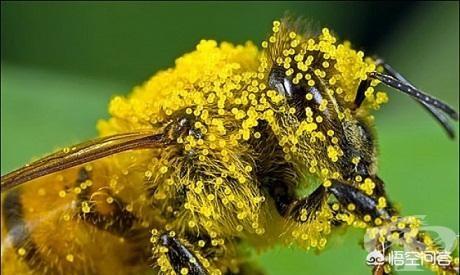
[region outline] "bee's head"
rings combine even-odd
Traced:
[[[273,33],[263,45],[266,49],[267,79],[268,88],[275,91],[283,99],[279,105],[274,107],[278,109],[275,115],[275,135],[277,128],[282,150],[312,173],[321,175],[325,171],[330,174],[336,173],[342,178],[352,178],[358,175],[375,173],[375,142],[369,126],[370,111],[386,101],[385,93],[374,93],[373,89],[378,82],[370,82],[365,104],[360,108],[359,113],[353,110],[356,92],[362,80],[367,78],[367,74],[375,70],[375,64],[370,60],[365,60],[363,52],[353,50],[347,42],[341,43],[326,29],[318,33],[308,33],[299,29],[287,20],[273,23]]]
[[[323,173],[339,173],[341,178],[353,178],[357,176],[374,176],[376,172],[375,156],[376,152],[375,138],[370,129],[373,119],[371,112],[378,109],[388,99],[385,92],[376,91],[376,86],[381,82],[411,96],[430,112],[453,138],[454,133],[448,122],[448,117],[458,121],[458,114],[453,108],[418,89],[388,65],[379,60],[365,57],[363,52],[354,50],[347,41],[340,43],[326,28],[319,33],[313,34],[300,31],[288,20],[280,22],[276,20],[273,24],[273,33],[262,45],[265,49],[261,64],[266,74],[267,87],[275,91],[278,96],[274,98],[273,108],[277,109],[272,127],[280,140],[283,151],[293,159],[300,159],[299,164],[307,166],[310,172]]]
[[[374,136],[369,124],[365,122],[365,118],[360,118],[348,109],[343,108],[343,99],[327,92],[329,86],[320,84],[311,86],[303,80],[295,84],[282,68],[273,68],[268,77],[268,83],[270,88],[276,91],[285,98],[286,108],[296,111],[288,117],[281,115],[282,125],[287,128],[293,128],[286,131],[301,133],[295,130],[309,124],[311,131],[307,130],[297,137],[299,141],[297,153],[301,154],[312,155],[312,149],[318,158],[322,157],[322,160],[307,160],[316,163],[340,173],[342,178],[354,178],[359,175],[364,176],[376,174],[376,149]],[[313,77],[317,82],[321,83],[320,79]]]

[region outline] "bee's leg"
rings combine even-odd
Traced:
[[[393,210],[389,207],[379,207],[378,201],[373,197],[366,194],[362,191],[349,184],[341,182],[337,180],[331,180],[332,184],[328,189],[336,198],[341,205],[346,209],[356,215],[361,219],[366,219],[363,217],[367,216],[373,220],[378,222],[390,220]],[[373,266],[372,275],[380,275],[391,274],[386,271],[383,264]],[[390,243],[386,242],[383,247],[379,242],[375,249],[383,255],[387,254],[388,250],[385,251],[384,247],[388,247]],[[384,193],[383,186],[376,185],[378,193]]]
[[[326,196],[325,188],[323,186],[319,186],[316,190],[306,197],[305,198],[297,199],[293,200],[290,204],[286,215],[298,222],[304,222],[310,219],[319,209]]]
[[[354,102],[353,109],[356,109],[360,107],[365,98],[365,94],[366,90],[370,87],[371,83],[371,79],[370,78],[366,78],[368,79],[361,81],[358,87],[358,88]]]
[[[373,197],[367,195],[362,191],[348,184],[340,182],[332,179],[333,185],[327,189],[322,185],[305,198],[297,198],[293,190],[293,186],[288,185],[283,182],[268,182],[265,186],[269,194],[273,199],[276,207],[280,215],[287,218],[291,218],[299,222],[304,222],[310,219],[310,216],[315,214],[316,210],[318,210],[322,202],[326,199],[329,192],[335,195],[340,204],[347,206],[352,203],[355,207],[355,211],[362,217],[369,214],[371,218],[389,219],[394,212],[387,199],[386,201],[388,206],[384,209],[378,208],[378,200]],[[374,193],[374,197],[385,197],[385,192],[383,183],[379,178],[374,179],[375,184]],[[307,215],[303,214],[305,210]]]
[[[78,214],[79,218],[91,225],[96,227],[101,230],[109,232],[114,235],[127,238],[134,237],[134,235],[138,235],[140,230],[136,226],[140,223],[140,219],[134,214],[126,209],[127,204],[120,198],[112,194],[107,190],[98,188],[97,196],[94,196],[95,192],[92,187],[87,187],[78,194],[78,199],[77,203],[80,210]],[[76,187],[80,187],[82,183],[88,180],[91,180],[91,176],[85,168],[81,168],[76,183]],[[104,215],[99,209],[98,205],[104,207]],[[109,197],[111,201],[111,203],[106,202]],[[142,233],[145,235],[145,228]]]
[[[197,275],[204,274],[208,274],[207,270],[203,266],[193,252],[191,251],[175,237],[171,237],[169,234],[165,233],[159,236],[160,245],[167,248],[166,254],[170,263],[174,270],[178,274],[183,274],[184,268],[189,272],[186,274]]]
[[[374,237],[375,241],[375,249],[384,255],[390,253],[390,249],[385,249],[394,243],[405,246],[410,251],[420,253],[421,257],[425,257],[429,253],[437,253],[442,252],[437,244],[433,241],[429,235],[420,228],[420,220],[414,217],[403,217],[399,216],[396,210],[388,203],[383,204],[378,201],[383,198],[387,203],[388,199],[384,195],[382,183],[377,182],[376,187],[374,194],[378,199],[368,195],[349,184],[341,182],[336,180],[332,180],[332,186],[327,188],[347,210],[368,223],[368,228],[377,228],[378,234],[385,234]],[[426,265],[433,267],[447,274],[454,274],[458,273],[458,263],[452,260],[450,264],[442,266],[435,262],[425,262]],[[390,274],[392,272],[385,270],[384,265],[376,265],[373,269],[373,274],[376,275]]]
[[[395,211],[390,207],[379,207],[378,201],[373,197],[366,194],[362,191],[356,188],[349,184],[340,182],[336,180],[332,180],[332,186],[328,189],[337,199],[340,203],[347,208],[352,204],[353,213],[357,214],[362,218],[366,215],[368,215],[374,219],[379,218],[383,220],[387,220],[391,218],[391,214]]]
[[[277,209],[279,214],[284,217],[288,218],[293,219],[299,222],[305,222],[305,215],[302,215],[302,212],[306,211],[308,220],[309,216],[310,215],[314,214],[319,207],[320,207],[321,203],[326,196],[325,190],[323,186],[318,187],[317,189],[305,198],[297,198],[295,194],[293,186],[276,181],[277,182],[270,182],[266,186],[268,192],[270,196],[273,200]]]

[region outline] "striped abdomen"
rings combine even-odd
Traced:
[[[133,205],[123,200],[123,194],[113,194],[104,164],[100,162],[91,167],[70,169],[63,172],[54,174],[29,182],[2,195],[2,274],[137,274],[151,271],[147,260],[149,251],[149,224],[136,214]]]

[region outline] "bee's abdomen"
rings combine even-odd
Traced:
[[[25,266],[21,266],[21,269],[40,269],[44,262],[40,258],[36,244],[31,240],[29,228],[28,228],[23,216],[23,206],[21,200],[21,193],[19,189],[16,189],[9,192],[5,197],[2,204],[3,224],[4,229],[7,235],[6,244],[6,251],[8,248],[8,244],[11,244],[11,249],[17,250],[15,251],[22,259],[22,261]],[[3,248],[2,250],[2,257],[3,255]]]
[[[2,258],[3,274],[127,274],[139,272],[150,267],[139,264],[145,257],[145,251],[140,248],[148,246],[148,239],[142,240],[144,235],[138,228],[134,229],[136,220],[135,215],[124,210],[123,204],[114,197],[113,208],[102,207],[95,193],[104,190],[105,182],[92,183],[98,188],[91,188],[90,173],[82,173],[82,168],[76,168],[41,178],[21,187],[13,189],[4,194],[2,201]],[[104,173],[103,169],[94,168],[91,174]],[[91,197],[93,204],[87,205]],[[101,197],[105,203],[107,197]],[[100,175],[97,180],[105,178]]]

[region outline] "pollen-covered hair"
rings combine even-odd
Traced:
[[[361,81],[368,79],[368,74],[376,70],[375,60],[369,57],[365,57],[363,51],[357,51],[351,48],[351,43],[347,41],[340,42],[329,29],[324,28],[320,31],[315,31],[315,28],[306,26],[301,20],[284,19],[273,22],[272,33],[267,40],[262,43],[262,47],[266,49],[267,66],[266,70],[269,71],[274,67],[284,68],[286,76],[291,78],[293,84],[298,84],[303,81],[310,87],[319,86],[326,89],[347,107],[352,108],[358,87]],[[362,109],[378,109],[381,104],[387,102],[388,98],[384,92],[375,92],[374,88],[380,81],[371,81],[371,85],[366,92],[366,101]],[[312,96],[307,95],[307,99]]]

